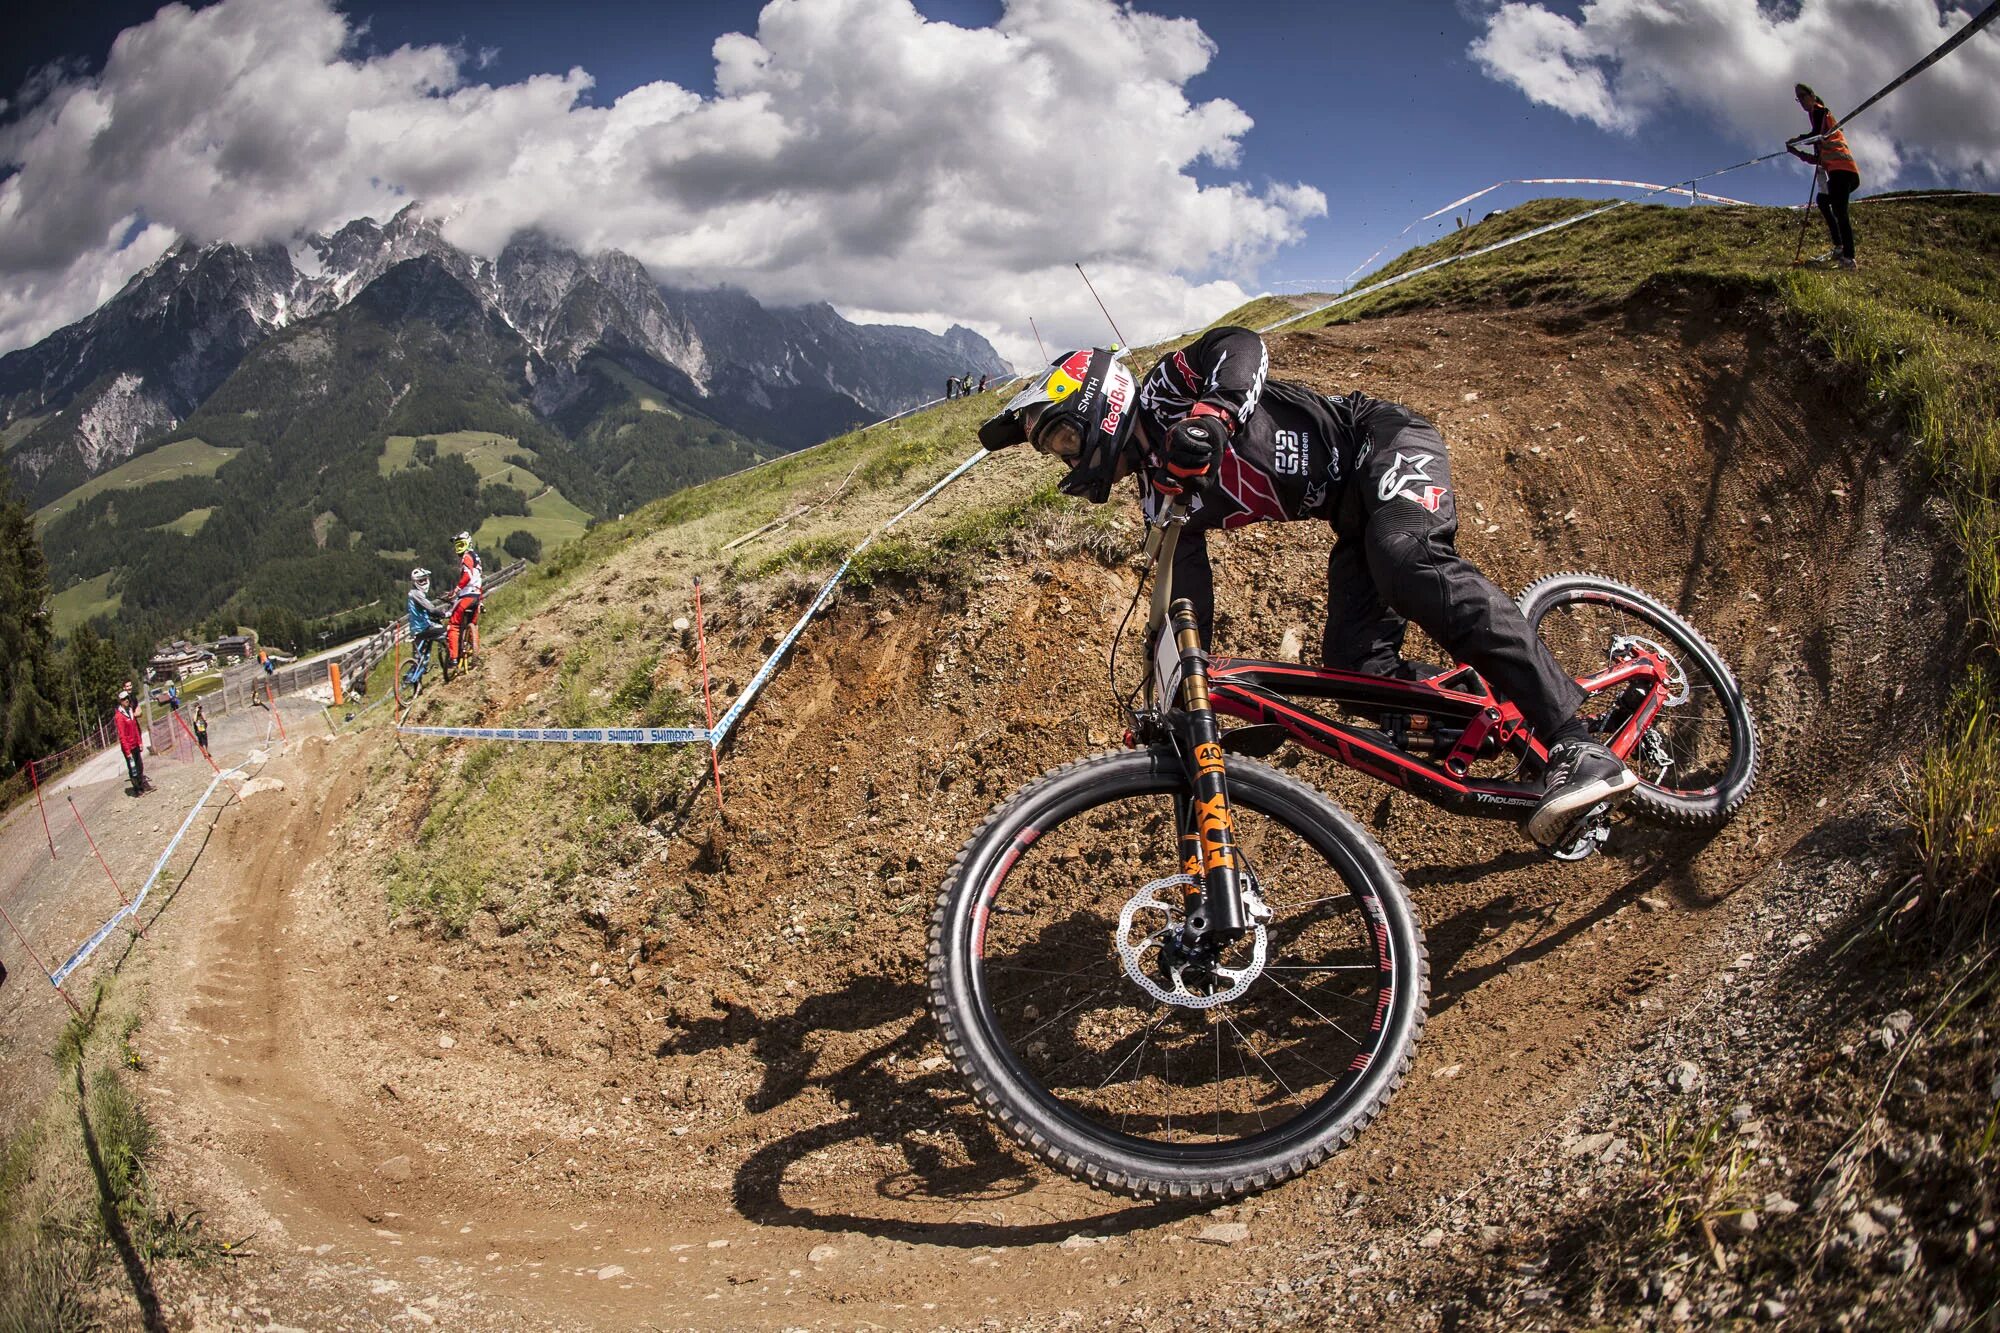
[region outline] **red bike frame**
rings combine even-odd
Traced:
[[[1497,698],[1482,678],[1469,667],[1455,667],[1423,680],[1405,680],[1263,660],[1216,658],[1208,669],[1210,703],[1215,712],[1281,730],[1283,735],[1364,774],[1454,812],[1479,817],[1515,820],[1532,811],[1543,798],[1542,783],[1472,777],[1469,769],[1479,758],[1515,757],[1515,775],[1538,779],[1548,757],[1545,745],[1533,735],[1515,704]],[[1610,730],[1599,738],[1622,760],[1628,760],[1669,694],[1669,666],[1640,646],[1602,672],[1576,679],[1589,696],[1619,692],[1604,718]],[[1377,729],[1332,720],[1297,704],[1299,698],[1329,702],[1384,719]],[[1272,732],[1254,738],[1243,729],[1223,734],[1224,749],[1250,752],[1278,739]],[[1421,757],[1410,748],[1417,745],[1435,757]]]

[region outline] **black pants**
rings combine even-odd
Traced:
[[[143,749],[136,749],[123,752],[132,787],[135,793],[145,791],[145,779],[143,769]]]
[[[1858,173],[1850,171],[1827,171],[1823,188],[1817,194],[1817,204],[1828,226],[1833,248],[1849,259],[1855,258],[1855,239],[1849,211],[1849,198],[1859,186]]]
[[[1454,548],[1457,525],[1446,445],[1432,424],[1396,404],[1374,403],[1357,426],[1367,435],[1352,476],[1346,482],[1333,526],[1338,540],[1328,562],[1328,617],[1322,641],[1322,661],[1331,668],[1397,676],[1407,627],[1412,620],[1458,661],[1472,666],[1503,696],[1516,704],[1538,736],[1547,741],[1573,720],[1586,695],[1529,627],[1516,605]],[[1204,530],[1193,526],[1181,538],[1174,565],[1175,593],[1193,601],[1205,644],[1209,642],[1213,612],[1213,587]]]

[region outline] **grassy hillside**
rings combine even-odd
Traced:
[[[199,438],[185,438],[137,456],[116,468],[92,479],[36,512],[37,521],[45,525],[96,496],[107,492],[140,488],[158,482],[190,478],[212,477],[221,466],[235,456],[239,450],[211,446]]]

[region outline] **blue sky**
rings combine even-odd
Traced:
[[[769,300],[828,299],[859,317],[971,323],[1018,355],[1026,313],[1081,337],[1089,310],[1066,261],[1081,257],[1148,338],[1214,314],[1214,305],[1265,287],[1331,286],[1418,215],[1508,176],[1613,176],[1667,183],[1750,156],[1805,128],[1789,86],[1805,77],[1844,110],[1964,21],[1953,0],[1806,0],[1775,14],[1749,0],[1299,2],[1143,0],[1139,12],[1198,24],[1152,28],[1100,0],[815,0],[648,3],[630,0],[344,3],[321,0],[228,0],[194,17],[115,2],[30,17],[0,63],[11,89],[30,67],[61,59],[69,75],[0,129],[0,212],[26,221],[14,242],[0,234],[0,351],[70,316],[176,235],[267,240],[419,196],[449,214],[453,240],[489,252],[512,226],[543,226],[584,247],[627,248],[667,281],[736,283]],[[1854,135],[1868,189],[2000,183],[2000,33],[1990,32],[1884,106]],[[1797,204],[1807,169],[1785,160],[1714,181],[1714,188],[1756,203]],[[887,86],[900,93],[942,62],[965,61],[967,86],[890,100],[899,140],[868,119]],[[641,124],[640,148],[584,183],[569,165],[615,139],[620,118]],[[86,174],[121,136],[129,160],[164,163],[154,183]],[[413,128],[328,142],[323,130],[372,111]],[[1006,62],[1039,59],[1067,73],[1015,93]],[[718,88],[718,37],[753,33],[761,47],[736,46],[730,96]],[[1118,154],[1108,205],[1076,159]],[[1631,192],[1515,187],[1478,202],[1476,213],[1539,194]],[[964,44],[942,25],[1006,32],[1005,43]],[[827,181],[820,167],[853,159],[855,180]],[[1388,254],[1445,230],[1448,218],[1414,231]],[[105,61],[113,35],[132,26],[122,60]],[[74,132],[88,116],[105,120],[92,145]],[[299,96],[258,88],[277,69]],[[789,159],[769,143],[814,139]],[[55,115],[67,97],[88,114]]]
[[[1210,69],[1186,85],[1190,97],[1233,100],[1254,120],[1238,169],[1194,168],[1205,184],[1238,177],[1305,181],[1327,193],[1330,213],[1258,272],[1266,284],[1343,276],[1415,218],[1496,180],[1524,177],[1601,177],[1671,183],[1779,146],[1752,146],[1693,109],[1674,107],[1636,135],[1609,131],[1545,107],[1480,71],[1467,49],[1482,31],[1478,7],[1442,0],[1204,0],[1194,3],[1141,0],[1145,11],[1195,20],[1219,48]],[[713,91],[712,43],[724,30],[753,31],[763,0],[717,0],[705,4],[585,3],[557,8],[528,0],[494,3],[420,3],[354,8],[382,45],[455,41],[497,53],[483,76],[502,82],[580,65],[596,76],[599,100],[610,100],[643,82],[664,78],[705,93]],[[1809,169],[1786,159],[1715,181],[1716,190],[1751,203],[1797,204],[1808,188]],[[1001,16],[1000,0],[916,0],[925,17],[964,26],[988,26]],[[1635,191],[1515,186],[1478,202],[1481,212],[1545,193],[1631,197]],[[1918,162],[1903,171],[1898,189],[1963,183]],[[1780,114],[1800,118],[1787,80],[1777,80],[1769,95]],[[1414,232],[1390,254],[1450,227],[1448,218]]]

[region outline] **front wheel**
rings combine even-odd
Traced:
[[[1623,653],[1637,647],[1664,659],[1672,671],[1668,699],[1626,760],[1642,780],[1628,801],[1633,812],[1659,823],[1694,829],[1719,826],[1744,803],[1755,783],[1759,747],[1755,723],[1741,688],[1721,656],[1694,627],[1649,595],[1616,581],[1590,574],[1566,573],[1545,577],[1524,590],[1517,605],[1566,671],[1583,678],[1603,671]],[[1612,697],[1587,699],[1583,710],[1586,718],[1600,716],[1615,704]]]
[[[934,911],[928,965],[931,1004],[949,1054],[983,1107],[1015,1141],[1047,1164],[1094,1185],[1137,1197],[1230,1197],[1269,1187],[1310,1169],[1352,1140],[1382,1109],[1405,1077],[1429,1005],[1426,948],[1398,876],[1375,841],[1323,795],[1263,765],[1240,757],[1229,760],[1230,801],[1256,929],[1218,957],[1192,958],[1178,948],[1190,879],[1179,872],[1176,801],[1189,787],[1172,751],[1134,750],[1090,758],[1047,773],[1004,803],[962,849]]]

